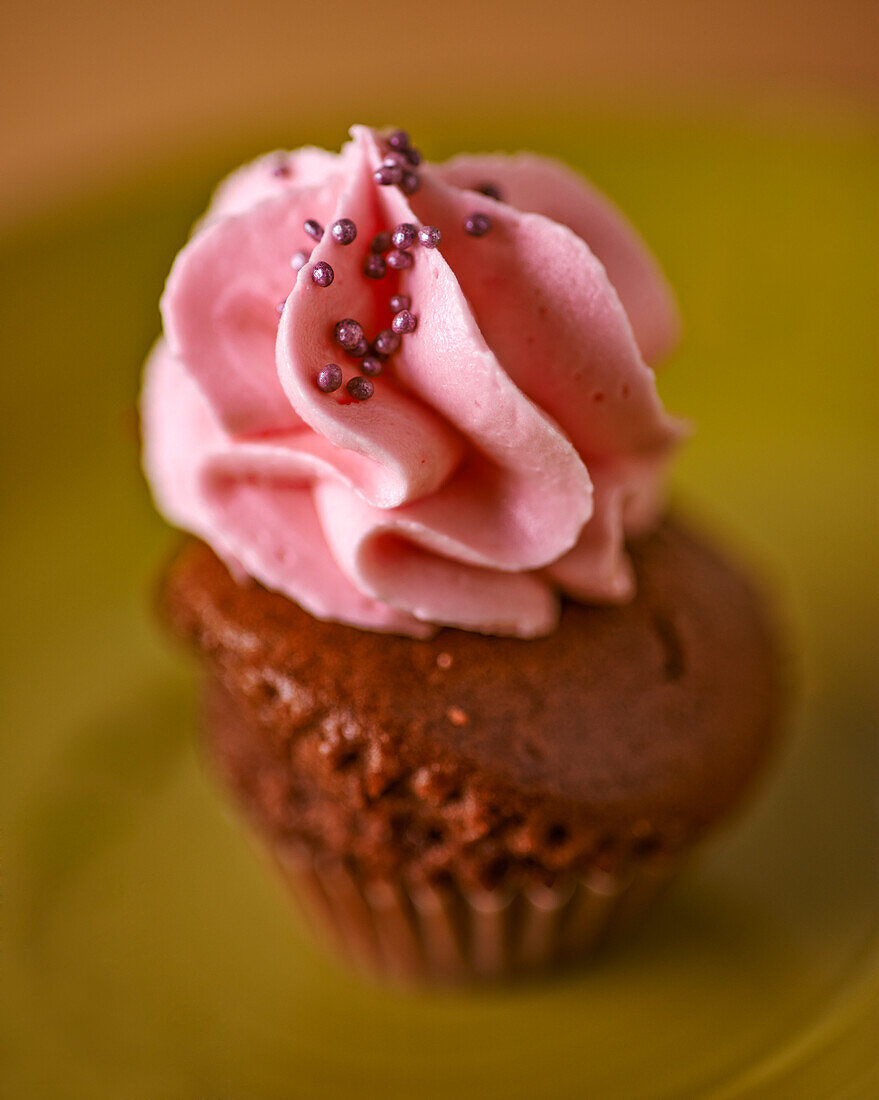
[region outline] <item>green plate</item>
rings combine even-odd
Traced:
[[[15,1098],[362,1098],[703,1097],[874,1097],[879,1095],[879,877],[877,865],[879,586],[875,579],[877,520],[877,142],[865,129],[803,130],[590,119],[552,133],[538,121],[467,129],[461,142],[425,119],[419,133],[434,156],[466,148],[536,146],[580,164],[629,210],[664,261],[681,297],[687,341],[660,384],[669,405],[699,426],[678,468],[677,491],[690,508],[740,542],[774,579],[789,642],[794,689],[789,746],[750,812],[715,842],[635,937],[574,974],[507,990],[416,996],[368,986],[311,948],[284,898],[201,769],[193,735],[197,714],[195,672],[159,636],[150,611],[152,581],[172,538],[153,513],[138,471],[134,404],[140,363],[159,326],[155,307],[166,270],[220,167],[264,144],[255,140],[110,195],[99,195],[5,238],[0,269],[4,478],[3,538],[5,731],[2,767],[3,951],[1,1093]],[[266,136],[266,141],[339,140],[339,129]]]

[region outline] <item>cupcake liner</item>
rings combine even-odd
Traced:
[[[596,870],[584,877],[569,877],[557,885],[514,889],[476,890],[454,885],[432,886],[374,879],[364,882],[341,858],[312,855],[304,846],[291,845],[275,848],[274,857],[299,902],[302,913],[316,935],[333,943],[356,967],[375,976],[410,984],[451,984],[476,980],[497,980],[544,971],[564,961],[584,956],[612,935],[635,921],[678,870],[681,858],[655,857],[629,865],[620,874]]]

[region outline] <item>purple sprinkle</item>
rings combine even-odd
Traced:
[[[360,324],[355,320],[350,318],[346,318],[336,323],[334,331],[334,336],[337,343],[346,350],[350,351],[356,347],[363,338],[363,330]]]
[[[414,332],[417,326],[417,317],[406,308],[397,313],[392,322],[392,328],[395,333],[402,334],[408,334]]]
[[[420,184],[419,176],[414,171],[404,171],[400,183],[400,187],[404,194],[411,195],[418,191]]]
[[[411,308],[411,300],[409,296],[403,295],[396,295],[390,298],[390,308],[394,313]]]
[[[383,253],[388,251],[391,247],[391,237],[390,233],[386,231],[382,231],[375,236],[371,243],[370,248],[373,253]]]
[[[373,342],[373,348],[378,353],[385,356],[393,354],[399,348],[401,340],[399,334],[390,329],[386,329],[379,332]]]
[[[388,266],[395,270],[402,270],[410,268],[413,263],[413,258],[411,254],[405,251],[393,250],[388,255],[386,259]]]
[[[420,228],[418,232],[418,237],[419,241],[424,248],[431,249],[438,247],[442,238],[441,232],[436,226],[426,225]]]
[[[319,372],[317,378],[317,385],[318,389],[325,393],[330,393],[339,389],[342,383],[343,376],[341,368],[337,365],[332,363],[323,367]]]
[[[366,257],[364,265],[364,274],[368,277],[374,279],[380,279],[384,277],[387,269],[385,260],[379,253],[373,253]]]
[[[307,262],[311,254],[301,250],[292,255],[290,262],[292,269],[298,272]]]
[[[320,261],[314,265],[312,272],[312,279],[318,286],[326,288],[330,286],[334,279],[334,272],[332,266],[325,261]]]
[[[309,218],[304,222],[303,227],[306,233],[316,241],[320,241],[323,237],[324,229],[317,220]]]
[[[474,190],[497,201],[502,201],[501,193],[496,184],[486,181],[477,185]]]
[[[374,392],[374,384],[367,378],[359,376],[355,376],[349,380],[346,386],[348,392],[356,401],[365,401],[372,397]]]
[[[408,162],[412,167],[417,167],[420,165],[422,158],[418,149],[411,147],[405,150],[405,155]]]
[[[483,213],[476,213],[468,215],[464,222],[464,228],[465,232],[474,237],[481,237],[488,233],[492,226],[491,219]]]
[[[363,358],[369,350],[369,344],[365,337],[362,337],[354,347],[350,349],[347,349],[349,355],[355,358]]]
[[[279,316],[284,313],[283,312],[286,304],[286,300],[280,300],[276,305],[276,311]]]
[[[383,367],[382,362],[377,356],[365,356],[361,363],[361,369],[364,375],[372,377],[379,376],[382,372]]]
[[[392,242],[397,249],[405,251],[412,247],[416,243],[417,237],[417,231],[415,226],[410,223],[400,223],[394,229],[392,235]]]
[[[274,167],[272,171],[272,175],[279,178],[285,178],[290,176],[292,172],[291,168],[288,164],[281,162]]]
[[[384,157],[382,163],[387,166],[392,167],[398,167],[402,170],[408,167],[409,163],[407,153],[402,151],[392,151]]]
[[[349,245],[354,241],[357,235],[357,229],[355,223],[350,219],[346,218],[342,218],[333,223],[330,231],[333,238],[339,245]]]
[[[404,130],[395,130],[387,138],[388,145],[393,149],[398,150],[404,150],[409,148],[410,144],[410,138],[408,133]]]
[[[374,173],[374,181],[381,186],[388,186],[397,184],[401,184],[403,175],[402,169],[396,164],[383,163]]]

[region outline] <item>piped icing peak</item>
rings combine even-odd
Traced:
[[[527,155],[459,157],[441,166],[425,163],[403,130],[385,134],[358,126],[338,156],[311,148],[262,158],[229,176],[173,266],[162,302],[164,333],[147,363],[142,401],[145,467],[158,505],[169,520],[201,537],[236,571],[290,597],[314,615],[366,628],[426,636],[441,625],[525,637],[548,633],[557,621],[560,590],[583,600],[622,602],[635,590],[624,538],[651,525],[660,509],[662,474],[682,430],[662,409],[649,365],[670,350],[678,329],[673,299],[654,260],[624,218],[589,184],[552,161]]]

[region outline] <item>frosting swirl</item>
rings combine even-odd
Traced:
[[[378,182],[388,149],[375,131],[356,126],[338,156],[311,148],[263,158],[229,176],[174,264],[162,301],[164,333],[147,362],[142,399],[145,468],[158,506],[172,522],[202,537],[236,571],[288,596],[314,615],[372,629],[427,636],[440,625],[528,637],[550,632],[557,621],[559,589],[583,600],[625,601],[635,586],[623,540],[653,523],[660,507],[662,474],[682,428],[662,411],[651,367],[675,342],[677,322],[673,299],[654,260],[621,214],[587,182],[552,161],[528,155],[463,157],[419,168],[414,193]],[[368,337],[391,328],[394,295],[408,297],[417,325],[382,364],[370,400],[356,400],[346,386],[323,393],[317,378],[327,364],[337,364],[346,379],[361,375],[362,347],[346,354],[335,336],[339,320],[355,319]],[[411,246],[412,265],[373,279],[364,273],[375,235],[408,224],[440,229],[440,247]],[[490,231],[478,236],[464,228],[472,215],[483,215]],[[474,189],[487,180],[500,199]],[[319,285],[327,264],[333,281]]]

